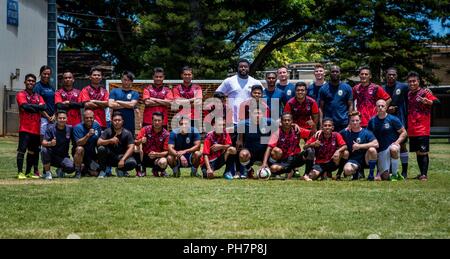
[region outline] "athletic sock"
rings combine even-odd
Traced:
[[[404,177],[407,176],[408,166],[408,160],[409,160],[408,156],[408,152],[403,152],[405,153],[400,153],[400,158],[402,165],[402,174]]]
[[[23,166],[24,158],[24,154],[19,152],[18,154],[17,152],[17,166],[19,174],[21,172],[23,172]]]
[[[394,177],[398,177],[397,176],[399,164],[399,159],[397,158],[398,159],[391,158],[392,176],[393,175]]]
[[[372,178],[374,177],[374,170],[377,163],[377,160],[369,160],[368,165],[369,163],[369,177]]]
[[[32,154],[29,154],[31,153],[27,152],[26,161],[26,169],[25,174],[29,174],[31,171],[32,166],[34,166],[34,156],[36,155]]]
[[[427,176],[429,163],[429,158],[428,154],[426,155],[417,155],[417,159],[420,171],[420,174],[423,175]]]
[[[339,177],[341,176],[344,168],[344,166],[348,161],[348,159],[343,159],[343,157],[340,161],[338,169],[336,176]]]

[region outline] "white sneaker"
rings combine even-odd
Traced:
[[[52,180],[52,175],[51,171],[47,171],[49,172],[45,172],[44,177],[45,180]]]

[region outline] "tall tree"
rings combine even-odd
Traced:
[[[429,46],[435,38],[430,26],[430,19],[441,18],[444,23],[448,18],[448,1],[395,1],[383,0],[379,1],[362,0],[358,1],[342,1],[336,11],[342,14],[340,18],[332,21],[323,28],[322,34],[325,43],[320,51],[324,53],[326,58],[340,64],[343,70],[347,75],[356,74],[358,67],[365,65],[370,66],[374,80],[379,82],[384,70],[392,66],[397,67],[400,76],[405,76],[408,71],[413,70],[420,72],[429,82],[437,83],[436,79],[431,73],[431,58],[432,50]],[[332,51],[324,52],[331,49]]]

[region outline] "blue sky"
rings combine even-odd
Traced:
[[[431,26],[433,30],[436,34],[438,34],[442,36],[450,33],[450,29],[448,28],[444,28],[441,24],[439,20],[434,20],[432,21],[431,22]]]

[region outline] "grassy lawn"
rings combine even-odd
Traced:
[[[0,138],[0,238],[64,238],[73,233],[83,238],[367,238],[371,233],[383,238],[450,238],[450,144],[445,140],[434,140],[431,146],[431,164],[428,182],[409,180],[403,182],[329,181],[307,182],[296,180],[285,181],[279,180],[262,181],[252,180],[238,180],[228,181],[223,179],[207,180],[190,178],[188,171],[183,171],[181,178],[158,179],[153,177],[139,178],[119,178],[113,177],[103,180],[87,177],[80,180],[67,179],[16,181],[15,151],[17,146],[17,138]],[[416,155],[410,154],[409,176],[417,175]]]

